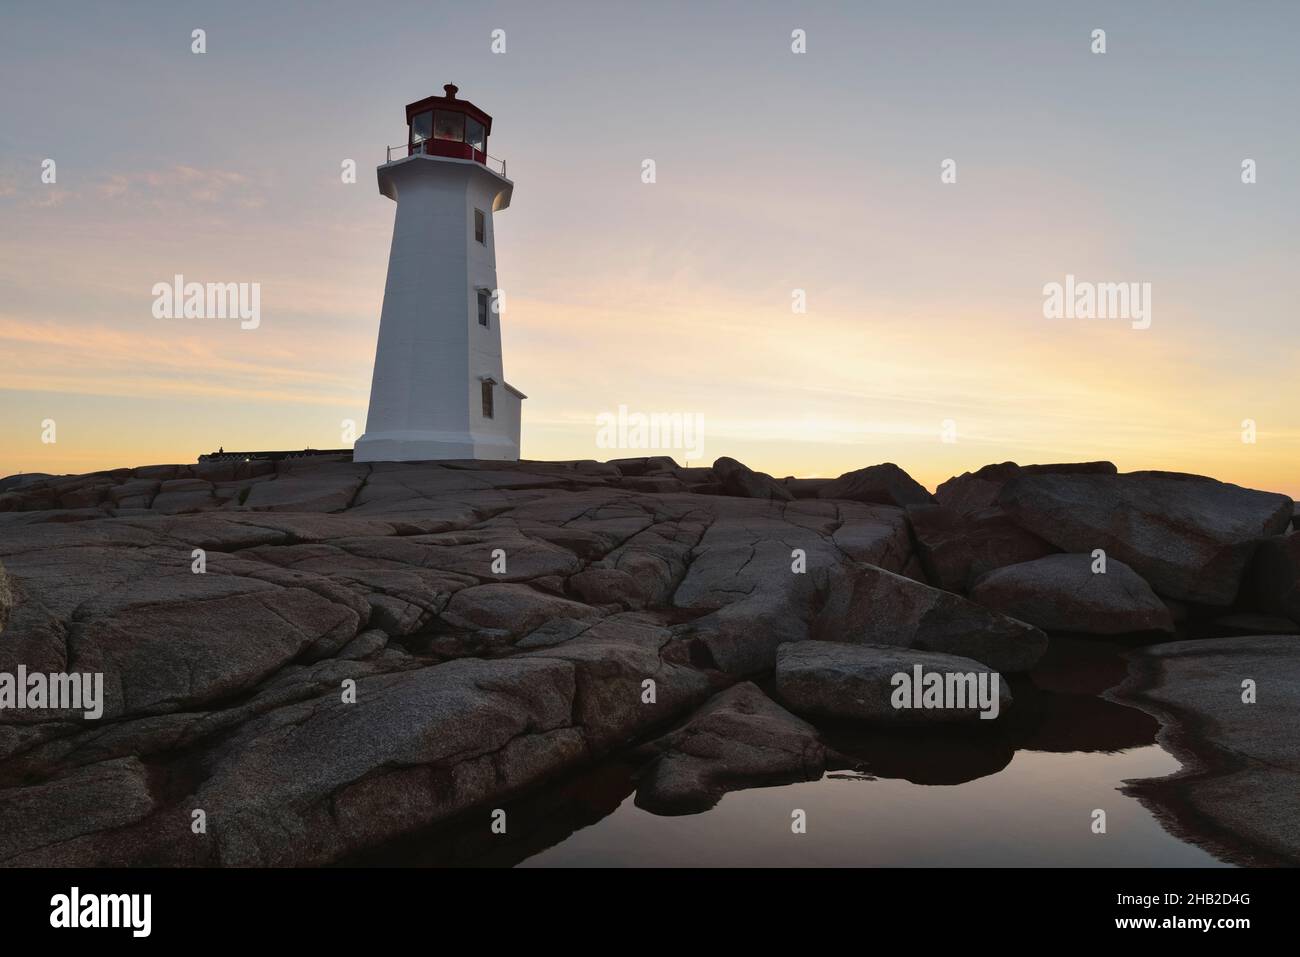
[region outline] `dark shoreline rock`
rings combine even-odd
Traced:
[[[925,725],[984,720],[976,703],[969,700],[963,707],[895,707],[892,700],[897,690],[892,678],[900,673],[911,677],[918,666],[924,673],[988,675],[987,681],[997,680],[997,702],[990,701],[991,720],[1013,703],[1009,689],[996,672],[981,663],[957,656],[882,646],[849,645],[835,642],[808,641],[783,645],[779,648],[776,669],[776,690],[781,701],[800,714],[889,726],[904,725]]]
[[[1222,859],[1243,866],[1300,866],[1300,832],[1294,825],[1300,817],[1300,751],[1294,744],[1300,723],[1300,635],[1193,640],[1154,645],[1133,653],[1128,679],[1106,697],[1144,709],[1160,721],[1159,742],[1185,766],[1170,777],[1131,782],[1124,792],[1138,798],[1175,836],[1205,848]],[[1257,682],[1257,704],[1243,704],[1241,681],[1249,678]]]
[[[1164,597],[1227,607],[1235,600],[1245,570],[1261,538],[1283,534],[1294,504],[1287,496],[1248,489],[1199,476],[1165,472],[1136,472],[1120,474],[1019,474],[1007,481],[998,494],[998,503],[1017,524],[1065,551],[1087,553],[1103,548],[1108,556],[1125,562]]]
[[[970,590],[970,600],[1049,631],[1112,635],[1158,631],[1172,634],[1175,626],[1169,608],[1158,598],[1145,581],[1119,559],[1108,559],[1105,572],[1093,572],[1094,559],[1088,554],[1060,553],[990,571],[977,581]]]
[[[1040,629],[958,596],[911,580],[872,565],[860,564],[847,568],[824,605],[813,627],[812,636],[823,641],[887,646],[968,657],[1000,672],[1022,672],[1030,670],[1047,650],[1048,638]]]
[[[743,788],[817,780],[826,769],[827,752],[815,728],[770,700],[756,685],[744,681],[715,696],[683,726],[645,748],[657,756],[639,777],[636,805],[661,814],[696,814],[714,806],[726,792]]]

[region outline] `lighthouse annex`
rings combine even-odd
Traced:
[[[354,461],[367,462],[461,459],[518,460],[519,454],[521,402],[526,397],[504,381],[494,244],[496,213],[509,207],[513,189],[503,162],[487,154],[492,118],[471,103],[457,98],[458,87],[447,83],[444,97],[431,97],[406,105],[407,143],[389,150],[387,160],[377,171],[379,192],[397,203],[365,432],[355,443]]]

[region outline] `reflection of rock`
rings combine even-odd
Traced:
[[[614,759],[583,770],[548,787],[494,803],[492,807],[476,809],[435,827],[369,848],[343,859],[344,866],[426,867],[485,866],[510,867],[561,843],[578,831],[612,814],[635,789],[634,764]],[[499,808],[506,813],[504,832],[492,830],[491,811]]]
[[[1096,696],[1121,683],[1129,673],[1124,655],[1134,647],[1133,640],[1123,639],[1078,637],[1059,635],[1053,636],[1047,652],[1033,671],[1032,680],[1035,687],[1059,694]]]
[[[1133,656],[1133,676],[1116,694],[1120,700],[1130,700],[1161,719],[1160,742],[1184,764],[1184,769],[1169,777],[1132,783],[1125,791],[1136,796],[1181,838],[1200,844],[1226,860],[1244,865],[1300,865],[1300,727],[1300,636],[1259,636],[1173,642],[1149,647]],[[1243,681],[1255,684],[1255,703],[1244,703]]]
[[[1094,560],[1090,555],[1070,553],[1053,555],[991,571],[976,582],[970,590],[971,600],[1049,631],[1064,631],[1102,635],[1152,631],[1173,632],[1173,623],[1169,610],[1140,576],[1118,559],[1109,559],[1104,573],[1094,573]]]
[[[816,779],[825,769],[826,753],[815,728],[772,702],[753,684],[745,681],[717,695],[681,727],[651,745],[660,755],[645,772],[637,790],[636,805],[658,813],[695,813],[713,807],[724,793],[741,788]]]
[[[1224,606],[1233,602],[1246,566],[1259,538],[1284,532],[1294,504],[1286,496],[1252,490],[1198,476],[1164,472],[1137,472],[1118,475],[1096,474],[1019,474],[1007,481],[997,500],[1016,523],[1065,551],[1089,553],[1098,548],[1134,568],[1158,593],[1171,598]]]
[[[900,728],[883,733],[877,728],[864,729],[861,725],[837,724],[823,728],[823,738],[828,746],[852,762],[858,771],[882,779],[898,779],[926,786],[952,786],[996,774],[1009,765],[1016,751],[1016,747],[995,729],[1000,720],[996,722],[976,722],[971,724]]]
[[[1031,669],[1047,648],[1047,637],[1033,626],[992,611],[959,596],[911,580],[865,563],[847,568],[844,573],[848,580],[833,587],[813,631],[819,640],[864,644],[896,646],[971,658],[998,671],[1019,672]]]
[[[981,703],[972,687],[963,702],[944,701],[941,707],[894,707],[895,675],[904,674],[911,680],[918,665],[924,674],[937,673],[941,675],[973,674],[981,677],[989,695],[986,711],[1004,711],[1011,703],[1011,694],[998,675],[981,663],[956,656],[887,647],[808,641],[780,646],[776,667],[776,687],[781,700],[799,714],[888,725],[920,725],[981,720]],[[996,701],[992,695],[996,684]]]
[[[1015,686],[1016,706],[1009,715],[1007,736],[1016,749],[1054,753],[1099,752],[1110,753],[1154,744],[1159,723],[1140,710],[1088,695],[1046,693],[1034,688]]]
[[[1048,693],[1035,688],[1028,680],[1012,680],[1016,705],[995,721],[927,728],[869,729],[849,723],[828,724],[821,728],[825,744],[860,769],[881,778],[897,778],[924,785],[955,785],[997,773],[1007,766],[1019,749],[1057,753],[1084,752],[1111,752],[1153,744],[1159,724],[1143,711],[1086,695]]]

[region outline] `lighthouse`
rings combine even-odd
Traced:
[[[355,443],[354,461],[369,462],[468,459],[518,460],[522,393],[506,383],[503,370],[498,286],[494,256],[495,214],[510,205],[513,187],[503,162],[487,154],[492,118],[467,100],[457,99],[458,87],[447,83],[444,94],[406,105],[407,143],[389,148],[387,161],[377,169],[380,193],[397,203],[365,432]]]

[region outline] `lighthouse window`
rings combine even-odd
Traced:
[[[411,127],[411,143],[420,143],[430,138],[432,134],[432,125],[433,115],[431,111],[418,114],[412,118]]]
[[[481,384],[482,404],[482,408],[483,418],[494,418],[493,397],[493,383],[484,380]]]
[[[490,292],[486,289],[477,289],[477,304],[478,320],[479,324],[485,328],[489,326],[489,312]]]
[[[481,152],[485,150],[485,133],[483,125],[473,118],[466,117],[465,136],[465,140],[473,149]]]
[[[475,240],[480,243],[486,244],[486,226],[485,215],[482,210],[474,209],[474,220]]]
[[[434,138],[438,140],[460,141],[464,140],[464,114],[445,111],[434,111]]]

